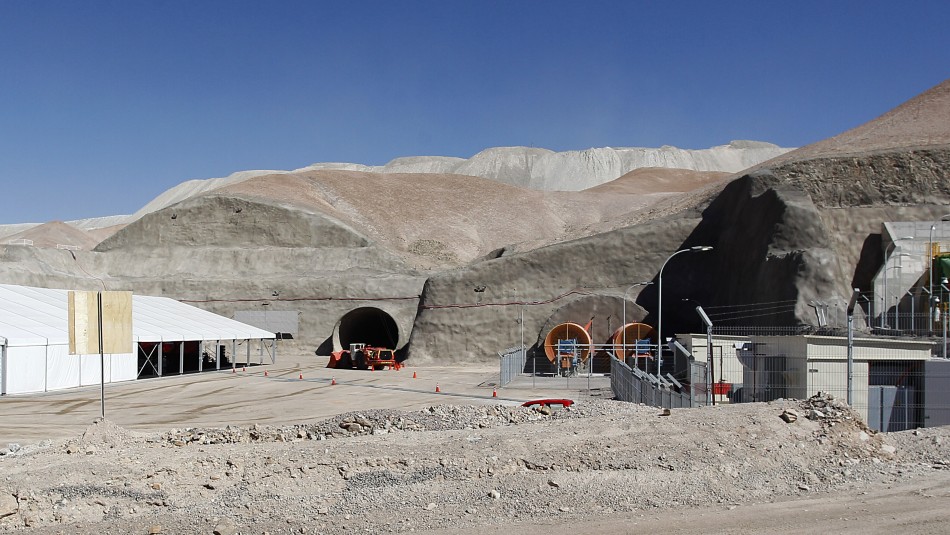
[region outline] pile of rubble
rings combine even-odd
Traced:
[[[576,405],[557,410],[544,406],[531,408],[516,406],[476,406],[436,405],[417,411],[410,412],[380,409],[346,413],[318,423],[287,426],[254,425],[250,427],[229,426],[222,428],[195,428],[173,429],[159,435],[147,438],[148,442],[169,444],[174,446],[272,442],[291,442],[301,440],[323,440],[364,435],[380,435],[406,431],[410,432],[485,429],[548,420],[559,420],[588,417],[616,412],[616,404],[608,401],[592,401],[581,406]],[[629,405],[629,410],[656,410],[640,406]]]

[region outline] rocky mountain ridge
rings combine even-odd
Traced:
[[[455,174],[485,178],[525,188],[546,191],[579,191],[607,183],[635,170],[643,168],[661,168],[734,173],[793,150],[765,142],[755,141],[733,141],[728,144],[704,149],[682,149],[668,145],[657,148],[629,147],[608,147],[560,152],[534,147],[500,147],[488,148],[469,158],[437,156],[416,156],[396,158],[384,165],[372,166],[355,163],[323,162],[292,170],[249,170],[236,172],[224,177],[189,180],[167,190],[131,215],[116,215],[67,221],[71,226],[86,230],[127,224],[145,215],[200,194],[258,177],[277,174],[290,174],[318,170],[357,171],[366,173],[437,174]],[[0,225],[0,238],[22,232],[39,224],[35,223]]]

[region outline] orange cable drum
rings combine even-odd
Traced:
[[[560,324],[554,327],[547,335],[544,342],[544,348],[545,354],[550,362],[555,362],[556,354],[559,341],[564,340],[576,339],[579,350],[579,358],[585,363],[591,351],[592,341],[590,333],[580,324],[568,322]]]
[[[616,330],[609,339],[608,343],[614,345],[613,353],[618,359],[623,360],[625,356],[631,356],[637,353],[636,341],[649,339],[652,345],[655,341],[657,335],[655,330],[652,326],[642,323],[628,323]],[[626,351],[624,351],[624,340],[627,346]]]

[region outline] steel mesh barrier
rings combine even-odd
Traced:
[[[615,399],[630,402],[665,408],[681,408],[697,406],[705,402],[698,398],[699,393],[694,389],[692,384],[684,384],[679,382],[671,376],[661,377],[656,376],[637,368],[633,368],[616,358],[611,356],[611,369],[610,373],[611,387]],[[705,384],[704,366],[699,365],[690,370],[690,376],[694,375]],[[705,398],[705,387],[701,395]]]
[[[524,348],[520,347],[512,347],[499,352],[499,361],[500,365],[499,372],[499,381],[498,386],[504,386],[508,384],[517,376],[524,372],[526,361]]]

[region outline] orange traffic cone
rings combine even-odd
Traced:
[[[242,367],[242,373],[245,372],[246,372],[246,367]]]
[[[496,388],[493,387],[493,389],[492,398],[497,397],[497,392]]]
[[[436,393],[440,393],[441,392],[439,384],[437,383],[435,390]]]
[[[236,369],[232,367],[232,374],[236,373]]]
[[[302,380],[303,378],[303,376],[301,372],[299,375],[299,380]]]
[[[413,374],[412,378],[415,379],[417,378],[417,376],[416,372],[413,372]]]
[[[335,380],[335,376],[334,378],[331,378],[331,386],[334,385],[338,384],[337,383]]]
[[[268,370],[265,370],[264,372],[264,376],[267,377],[268,377]]]

